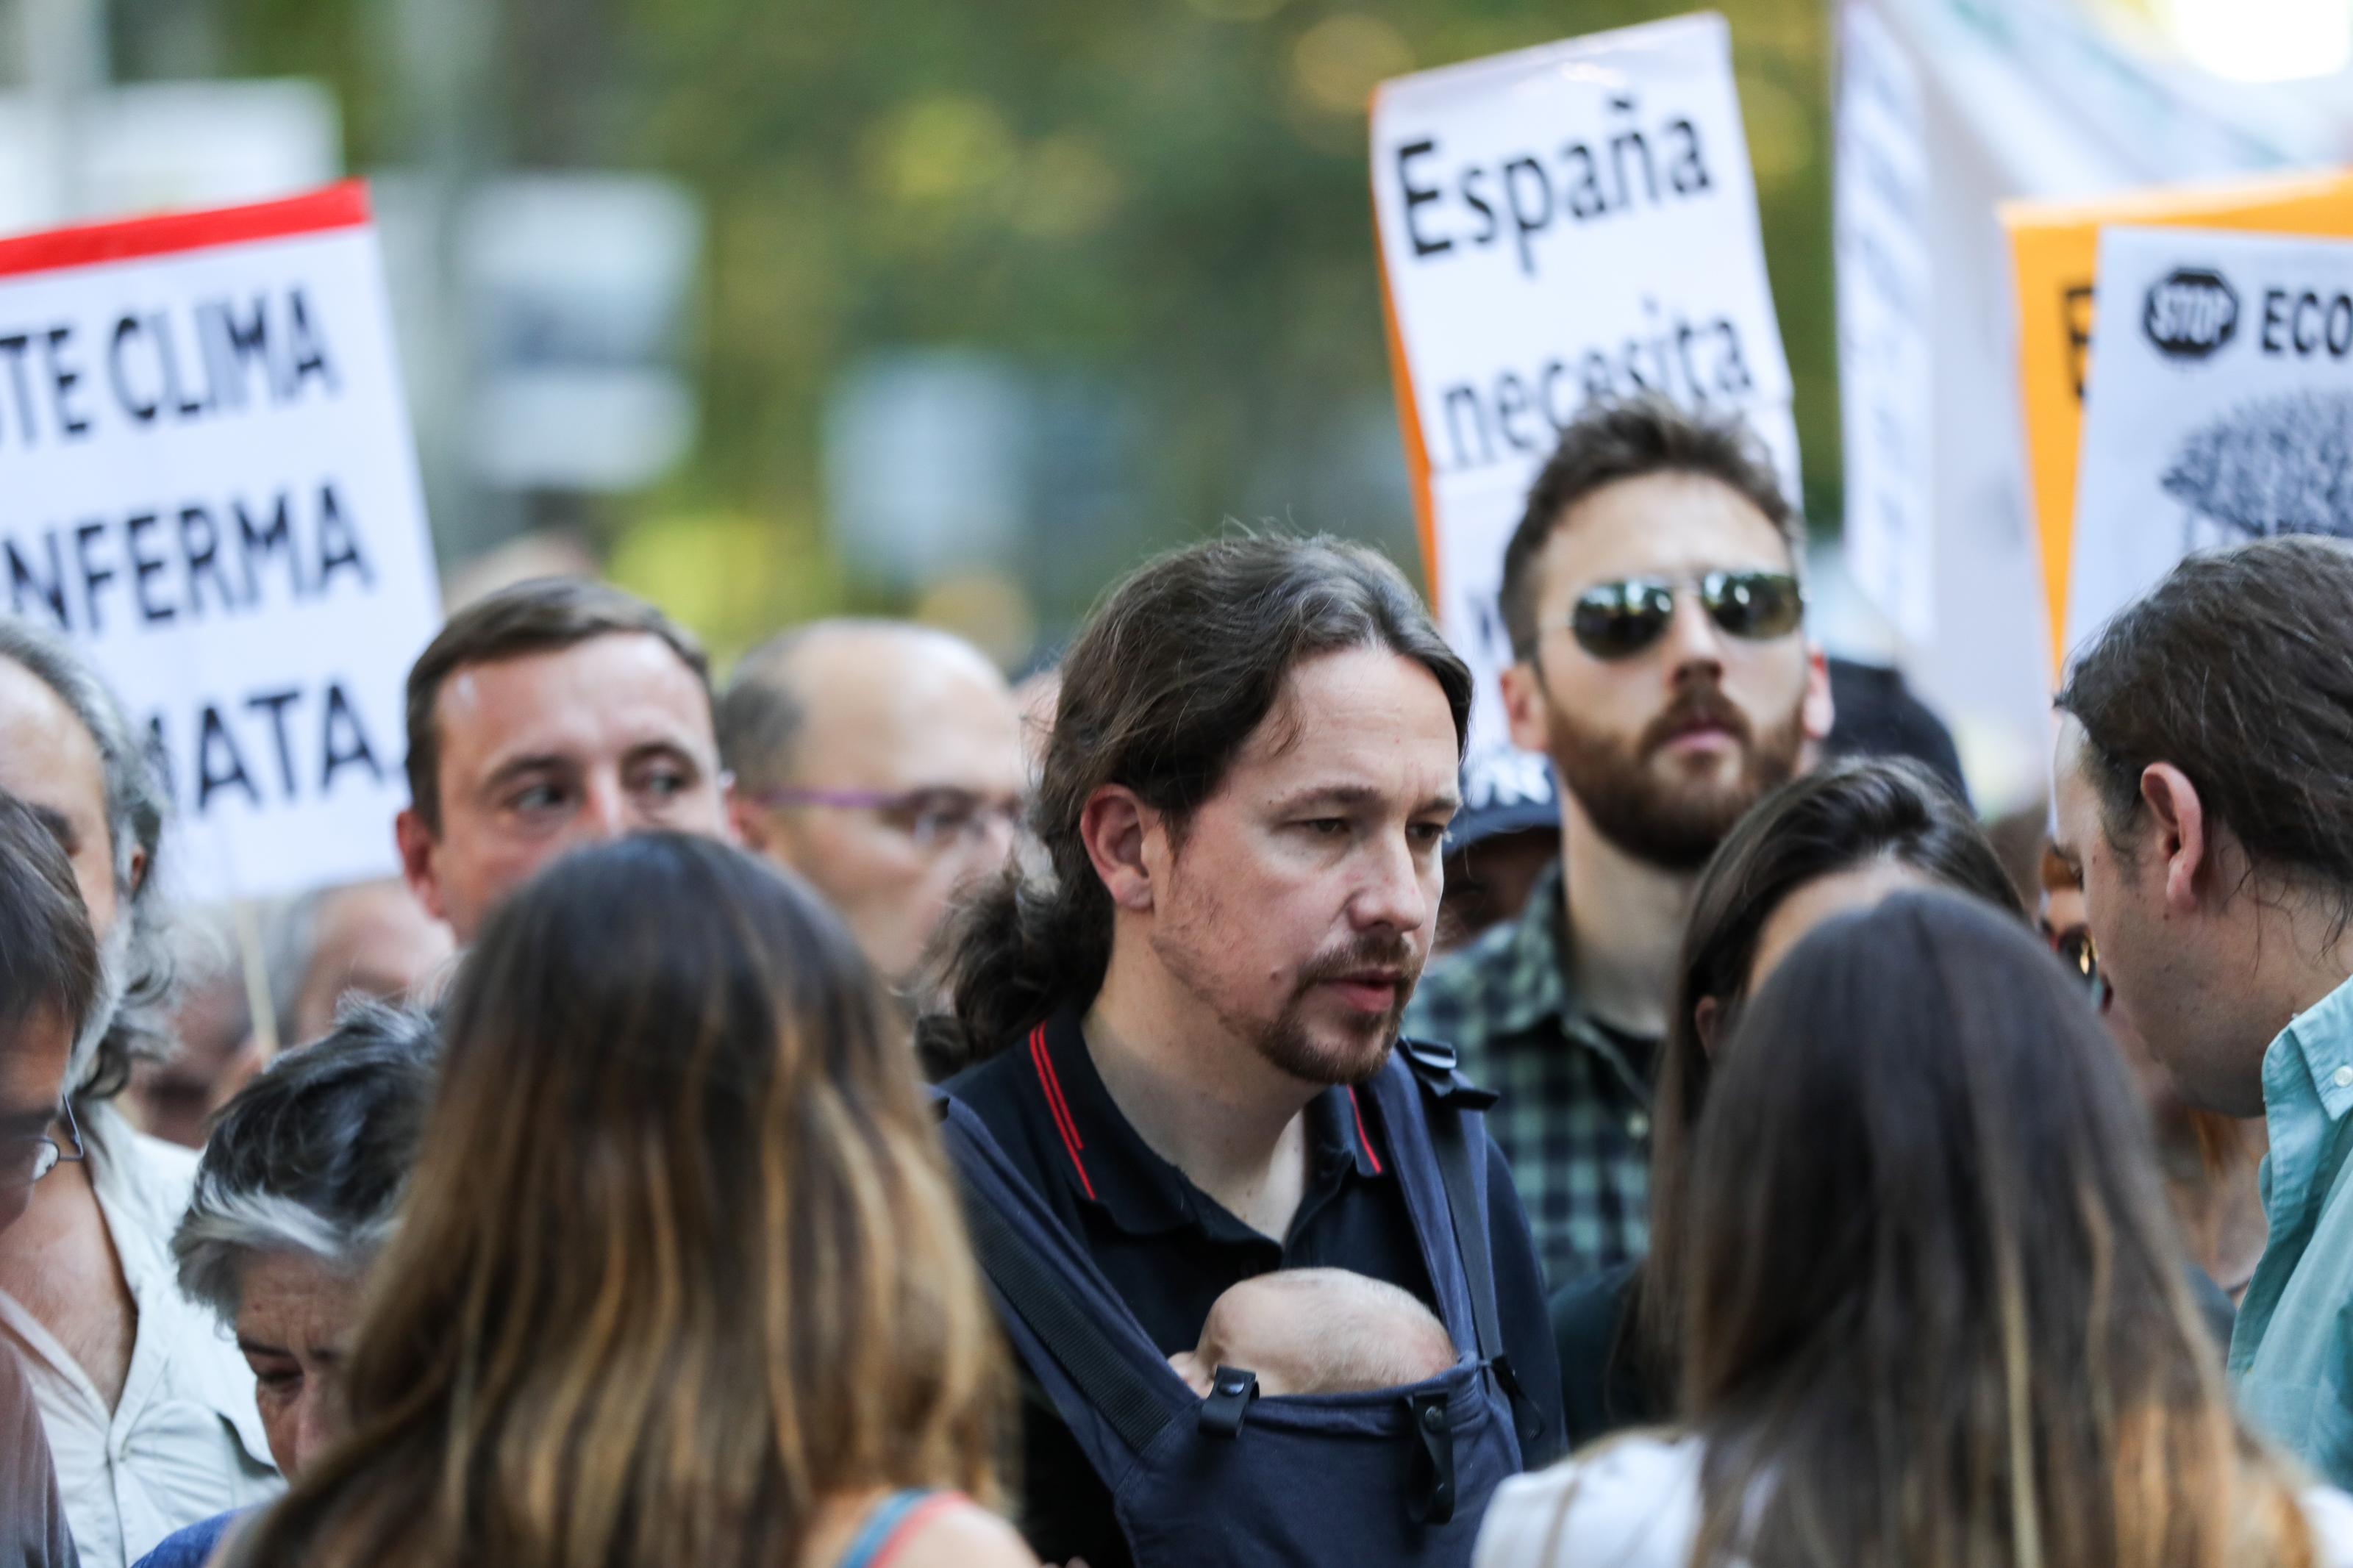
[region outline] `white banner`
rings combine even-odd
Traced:
[[[1495,607],[1503,555],[1534,476],[1577,411],[1595,399],[1657,392],[1691,407],[1743,412],[1773,452],[1794,495],[1798,466],[1790,381],[1766,275],[1754,190],[1723,18],[1705,13],[1447,68],[1383,83],[1372,103],[1371,163],[1381,262],[1390,309],[1399,403],[1442,626],[1479,679],[1472,748],[1505,744],[1494,679],[1511,655]]]
[[[2353,242],[2209,230],[2112,226],[2101,231],[2096,283],[2099,298],[2085,401],[2067,631],[2071,649],[2163,577],[2186,553],[2282,533],[2326,533],[2353,539]]]
[[[0,559],[8,611],[61,629],[87,648],[160,750],[178,811],[168,868],[181,895],[196,900],[263,897],[393,871],[392,816],[405,804],[403,679],[439,618],[433,558],[396,371],[380,263],[364,187],[353,183],[281,203],[58,232],[0,242]]]
[[[1903,48],[1876,12],[1852,3],[1842,9],[1834,184],[1834,242],[1845,479],[1844,543],[1853,577],[1910,642],[1925,642],[1935,631],[1933,385],[1930,339],[1934,275],[1928,235],[1929,167],[1922,85]]]

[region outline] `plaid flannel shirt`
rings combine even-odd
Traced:
[[[1492,929],[1427,972],[1405,1016],[1407,1034],[1455,1047],[1465,1077],[1502,1097],[1487,1117],[1488,1129],[1511,1167],[1550,1286],[1642,1256],[1648,1242],[1650,1090],[1616,1046],[1577,1005],[1567,983],[1561,873],[1556,864],[1532,891],[1522,915]]]

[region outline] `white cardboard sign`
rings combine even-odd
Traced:
[[[2085,399],[2065,646],[2076,648],[2190,552],[2281,533],[2323,533],[2353,539],[2353,242],[2241,232],[2111,226],[2100,234],[2096,282],[2098,300]]]
[[[1495,605],[1503,554],[1532,481],[1566,425],[1592,400],[1656,392],[1694,408],[1741,411],[1771,449],[1794,495],[1798,465],[1790,382],[1766,274],[1753,185],[1723,17],[1704,13],[1424,72],[1381,84],[1371,106],[1371,177],[1399,408],[1440,624],[1479,678],[1472,746],[1481,751],[1506,743],[1493,687],[1512,658]]]
[[[1931,323],[1934,274],[1927,221],[1933,199],[1923,89],[1905,50],[1875,11],[1851,2],[1841,12],[1840,77],[1833,189],[1838,331],[1845,466],[1844,544],[1852,575],[1909,642],[1925,644],[1935,635],[1934,442]]]
[[[60,629],[88,649],[160,752],[177,810],[166,870],[180,895],[197,900],[264,897],[393,870],[391,818],[405,803],[403,680],[439,618],[433,556],[396,368],[384,282],[364,188],[354,182],[282,202],[0,240],[0,607]]]

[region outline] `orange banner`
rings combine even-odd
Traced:
[[[2083,396],[2092,322],[2093,289],[2099,228],[2105,224],[2126,224],[2353,237],[2353,170],[2323,174],[2155,190],[2090,201],[2010,203],[2000,209],[2010,237],[2016,272],[2022,405],[2035,515],[2052,638],[2053,673],[2062,668],[2072,552]]]

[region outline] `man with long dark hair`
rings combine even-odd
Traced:
[[[1651,1077],[1665,1024],[1674,957],[1695,879],[1723,837],[1758,798],[1796,773],[1810,744],[1829,735],[1831,710],[1827,664],[1805,637],[1797,563],[1802,528],[1763,451],[1742,426],[1650,400],[1604,405],[1573,422],[1534,485],[1504,558],[1500,609],[1516,662],[1502,674],[1501,693],[1514,743],[1549,757],[1559,785],[1561,865],[1530,893],[1521,914],[1431,973],[1408,1026],[1454,1044],[1469,1074],[1504,1096],[1492,1127],[1514,1171],[1553,1286],[1635,1259],[1646,1249]]]
[[[1033,816],[1052,875],[1033,882],[1014,872],[967,913],[946,974],[955,1013],[930,1025],[978,1063],[947,1084],[949,1146],[972,1192],[976,1239],[1028,1378],[1024,1525],[1043,1557],[1092,1563],[1231,1561],[1468,1562],[1471,1523],[1493,1484],[1557,1441],[1557,1385],[1525,1220],[1476,1112],[1487,1099],[1452,1074],[1451,1052],[1398,1043],[1398,1022],[1430,950],[1470,692],[1468,675],[1396,570],[1369,551],[1333,542],[1236,538],[1193,547],[1147,565],[1117,587],[1071,647]],[[1352,1415],[1296,1402],[1254,1416],[1252,1395],[1380,1390]]]
[[[2230,1356],[2242,1406],[2259,1427],[2340,1486],[2353,1481],[2353,546],[2322,538],[2291,536],[2189,560],[2113,622],[2078,659],[2059,699],[2055,849],[2083,881],[2088,924],[2121,1016],[2191,1102],[2232,1116],[2264,1115],[2272,1139],[2263,1187],[2271,1236],[2242,1303]]]

